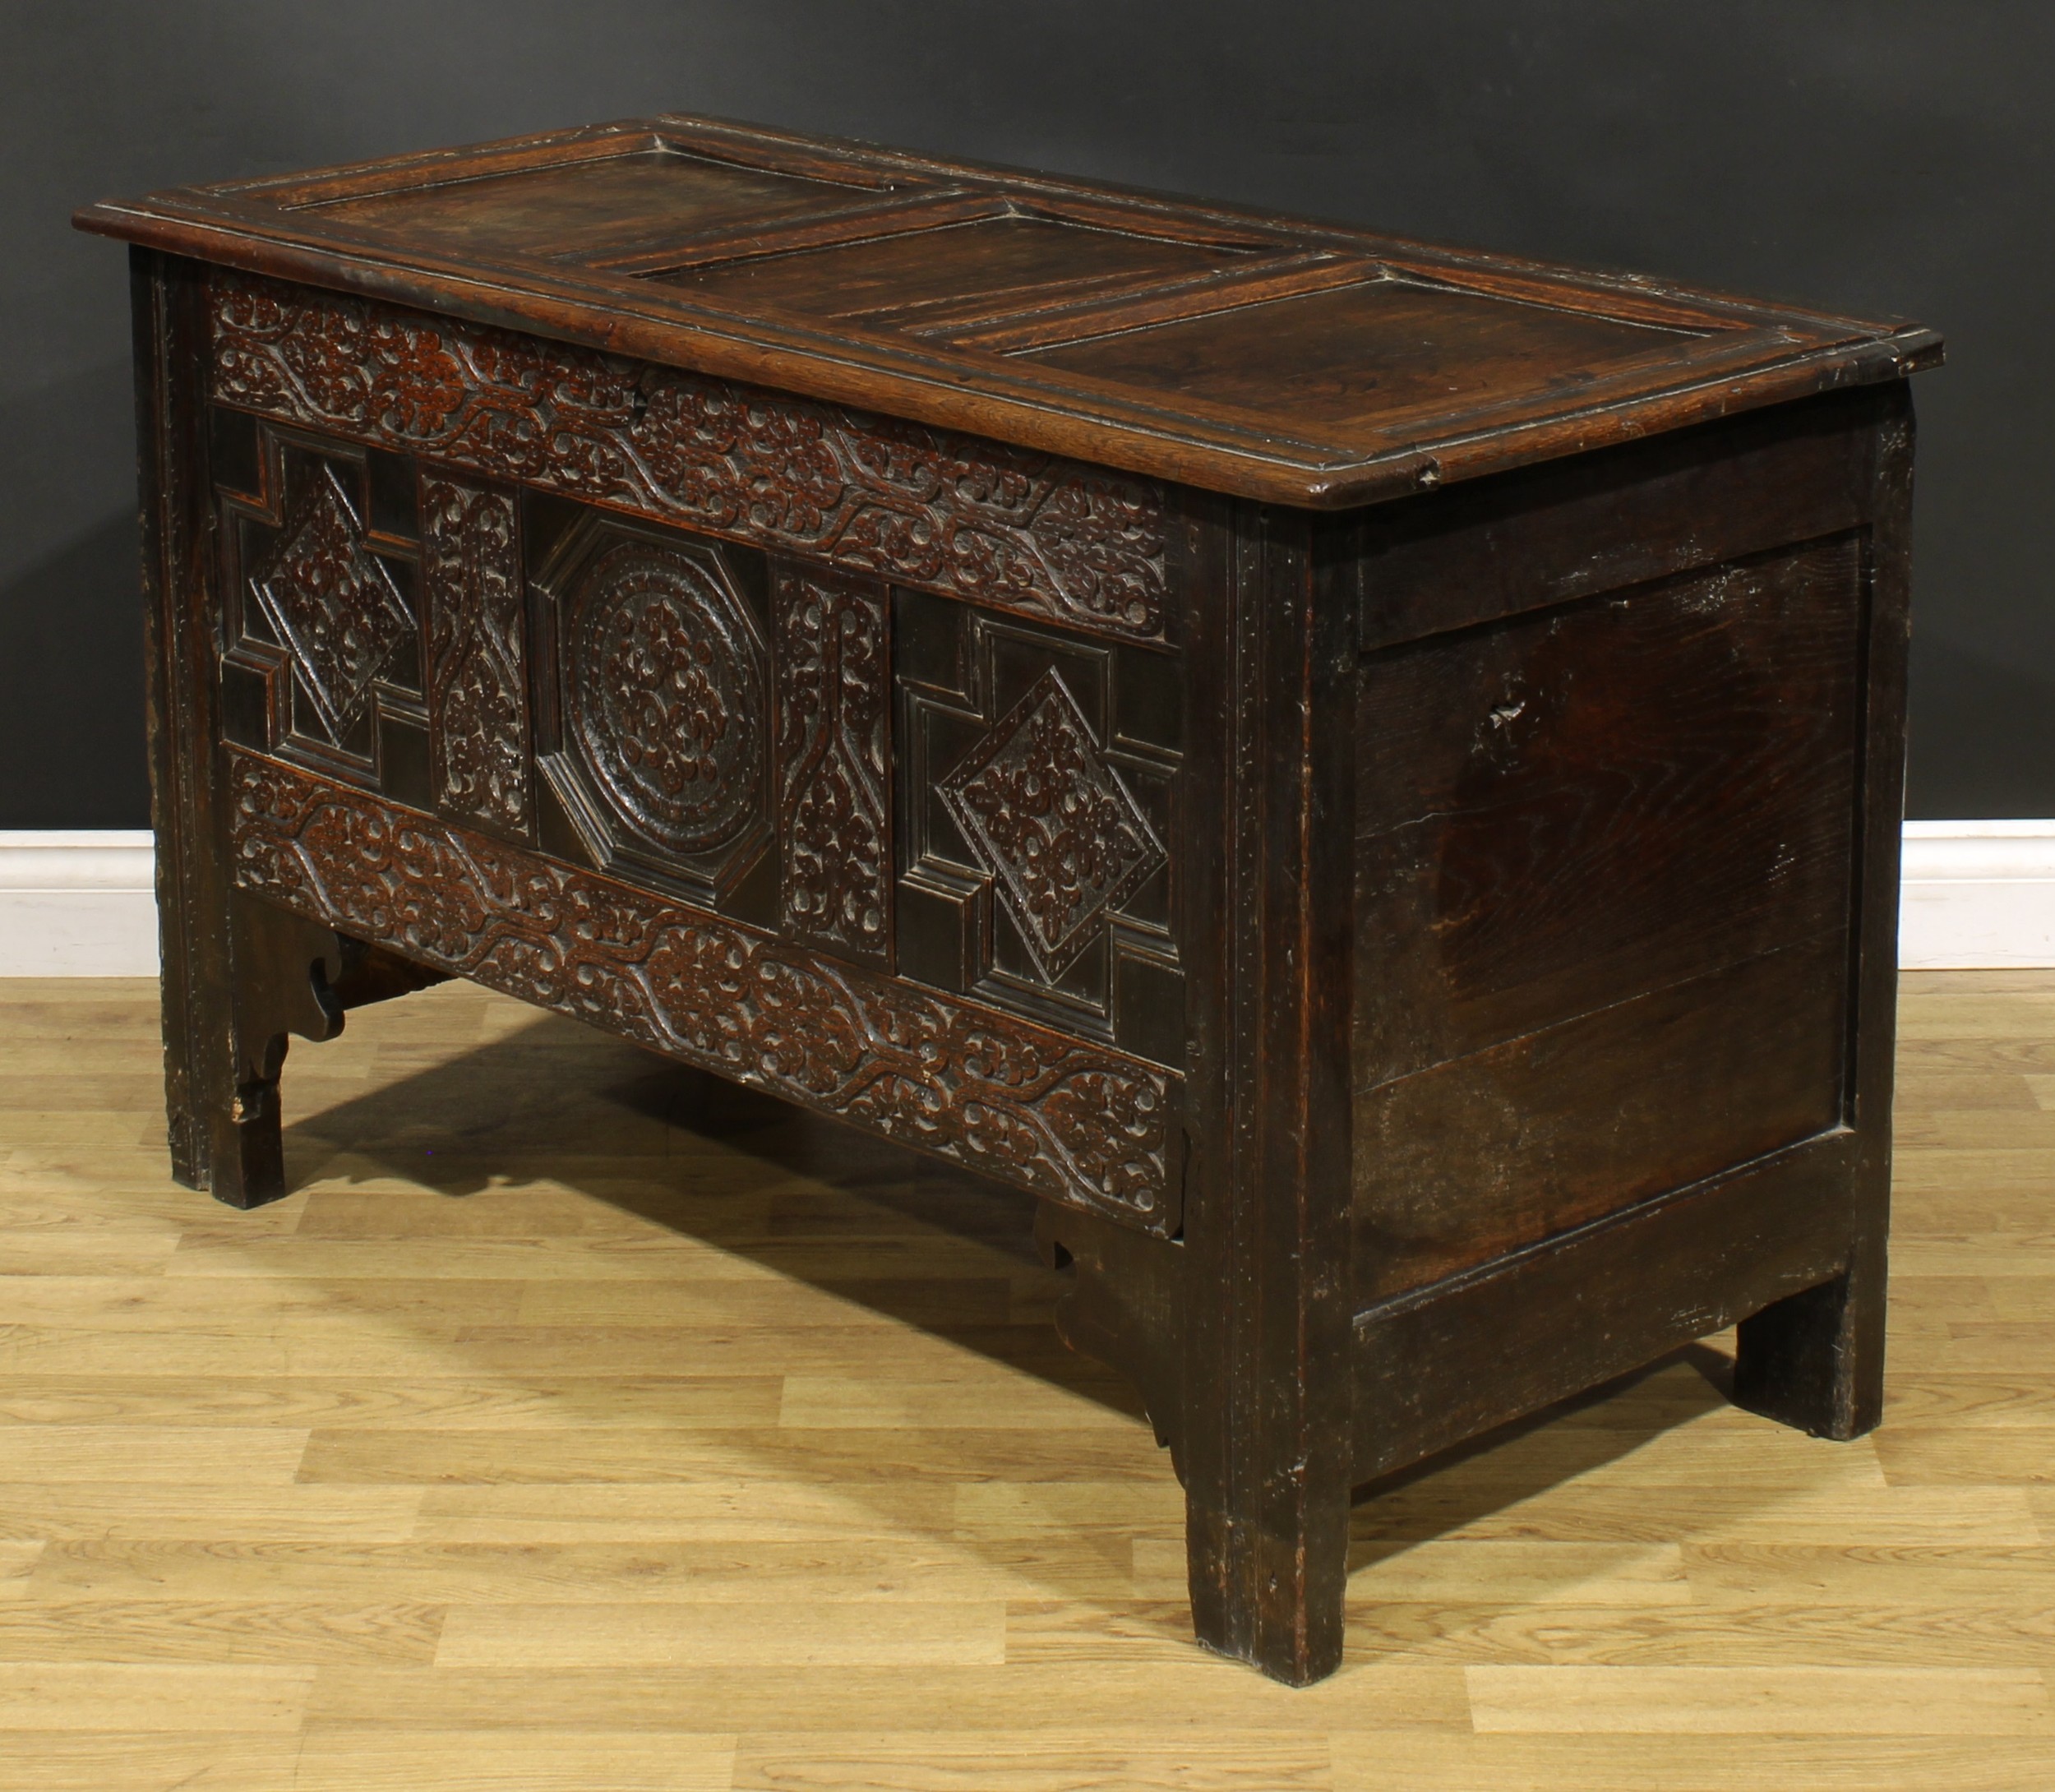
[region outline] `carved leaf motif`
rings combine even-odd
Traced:
[[[1044,672],[1015,707],[942,783],[941,796],[974,852],[994,879],[995,889],[1046,977],[1053,981],[1096,935],[1098,918],[1134,893],[1167,857],[1139,807],[1100,752],[1088,724],[1054,669]]]
[[[782,921],[789,937],[860,958],[882,960],[889,954],[891,865],[888,825],[886,723],[889,683],[886,596],[882,586],[789,567],[780,575],[778,593]]]
[[[397,808],[367,792],[325,785],[284,764],[237,750],[233,754],[232,852],[237,883],[298,912],[450,972],[612,1030],[702,1066],[980,1169],[1041,1194],[1166,1235],[1177,1223],[1168,1184],[1170,1114],[1177,1078],[1147,1064],[963,1000],[815,957],[741,925]]]
[[[284,540],[251,582],[261,607],[289,654],[324,724],[338,740],[361,718],[374,684],[416,625],[411,612],[384,568],[365,547],[360,520],[335,474],[325,466],[309,493],[288,521]]]
[[[1153,483],[1004,445],[464,322],[217,269],[210,271],[214,396],[224,402],[380,446],[430,454],[442,463],[626,507],[697,528],[1125,638],[1159,639],[1163,632],[1165,530],[1161,490]]]
[[[427,691],[439,806],[448,812],[512,831],[524,831],[529,811],[529,770],[522,585],[516,552],[515,505],[510,494],[432,474],[422,480],[423,579],[427,611],[430,666]]]

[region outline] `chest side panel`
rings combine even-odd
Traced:
[[[1396,520],[1365,560],[1365,654],[1358,679],[1357,968],[1353,1069],[1358,1290],[1366,1304],[1393,1297],[1841,1126],[1849,1098],[1847,1032],[1868,563],[1864,432],[1841,418],[1763,419],[1744,432],[1674,443],[1648,462],[1597,461],[1522,492],[1464,494],[1439,518]]]
[[[1161,492],[1092,469],[376,305],[216,275],[210,413],[235,877],[242,886],[342,930],[1129,1225],[1167,1235],[1177,1227],[1185,1043],[1177,922],[1182,658],[1168,635]]]

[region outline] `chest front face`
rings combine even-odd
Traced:
[[[340,930],[960,1161],[1055,1200],[1165,1236],[1177,1230],[1187,1041],[1189,707],[1175,495],[1157,483],[996,443],[371,302],[215,270],[207,275],[207,434],[230,853],[238,884]]]

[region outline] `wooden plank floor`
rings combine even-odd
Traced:
[[[1881,1433],[1850,1446],[1812,1441],[1725,1406],[1720,1340],[1410,1480],[1358,1508],[1347,1663],[1331,1682],[1295,1694],[1189,1642],[1177,1490],[1129,1394],[1055,1342],[1024,1204],[766,1102],[721,1091],[602,1037],[455,984],[353,1016],[341,1041],[295,1048],[286,1073],[293,1199],[245,1217],[169,1182],[161,1144],[153,991],[132,981],[0,984],[0,1789],[653,1792],[660,1788],[1180,1789],[1621,1792],[2055,1786],[2055,975],[1921,974],[1905,986],[1890,1415]]]

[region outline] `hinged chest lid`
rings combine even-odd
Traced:
[[[1692,423],[1833,387],[1902,376],[1940,358],[1933,331],[1753,304],[1653,282],[1425,246],[1343,227],[695,118],[667,116],[276,178],[180,189],[82,210],[80,227],[178,254],[387,299],[995,437],[1242,496],[1335,509]]]

